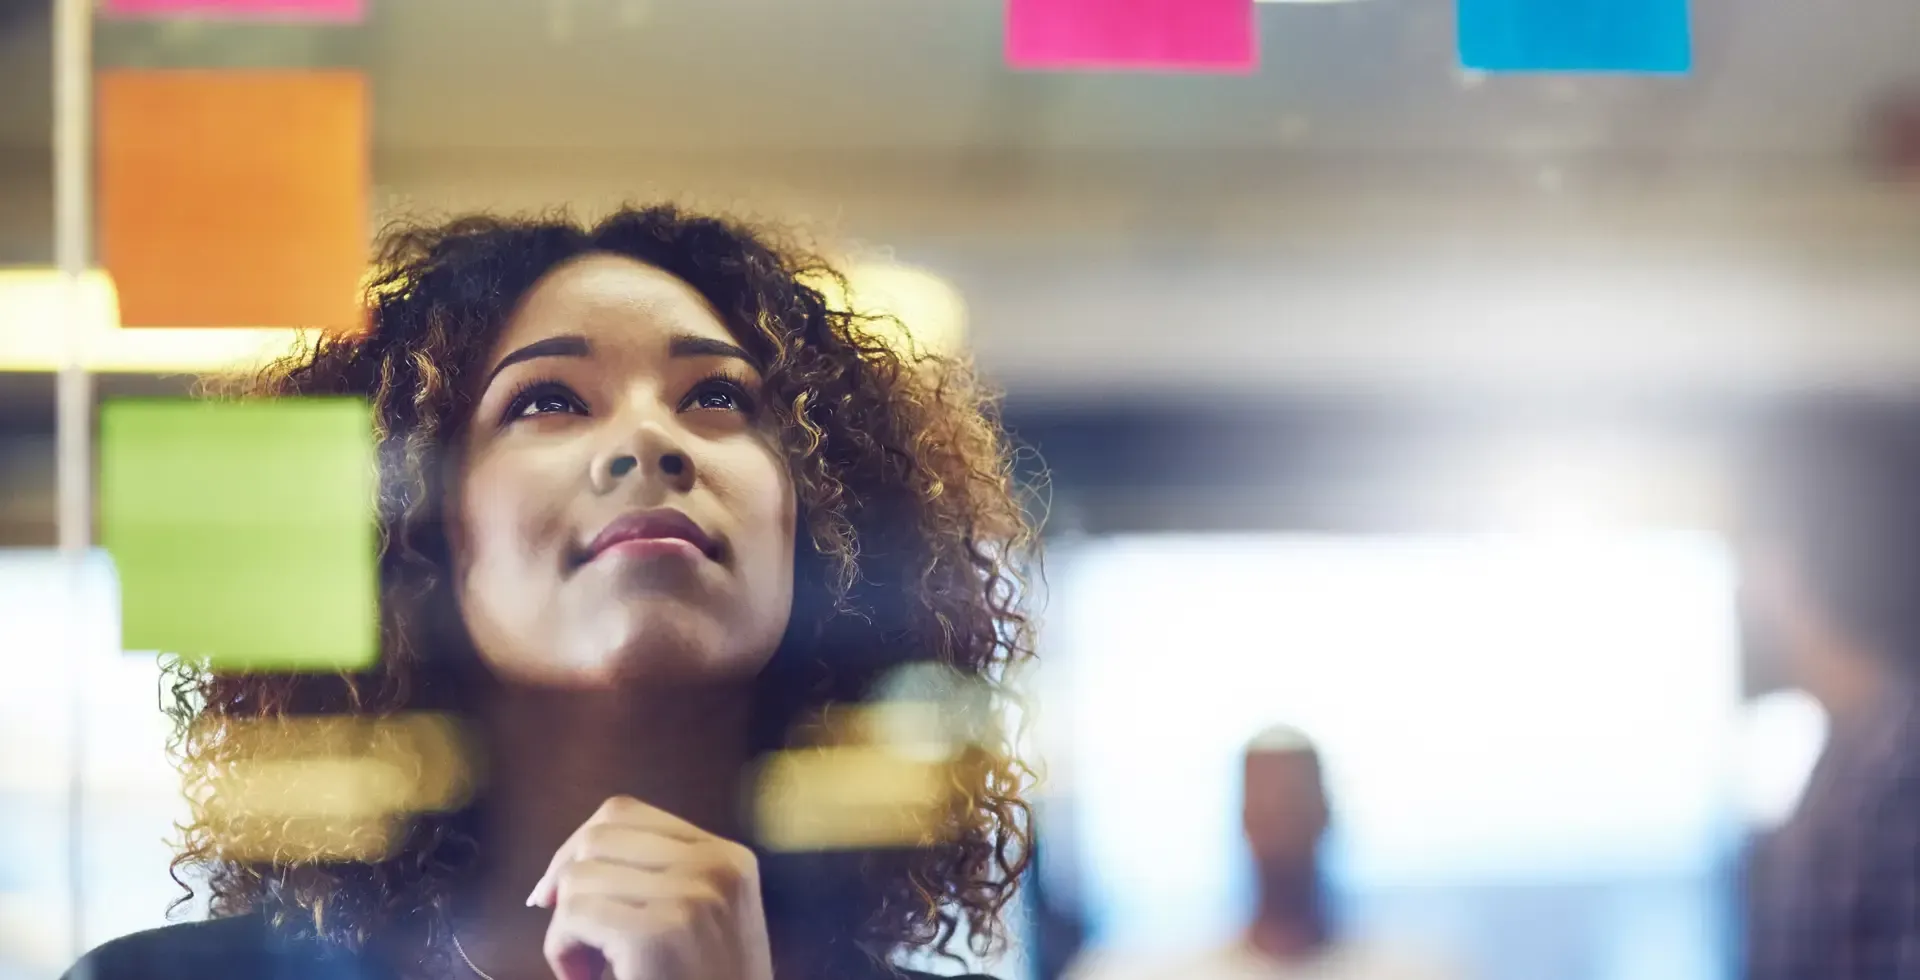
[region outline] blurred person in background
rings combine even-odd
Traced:
[[[372,403],[379,445],[383,656],[372,672],[348,676],[228,674],[181,666],[175,706],[188,785],[209,788],[248,757],[243,725],[291,716],[452,712],[468,721],[490,765],[477,799],[452,813],[417,815],[385,857],[360,862],[299,854],[279,840],[240,842],[199,793],[175,872],[208,890],[213,918],[119,938],[86,955],[69,974],[75,980],[307,980],[372,977],[490,980],[797,980],[895,976],[886,961],[906,953],[945,950],[959,927],[977,948],[1002,935],[1001,913],[1027,860],[1026,773],[994,730],[950,760],[953,792],[923,839],[896,848],[796,857],[754,850],[745,804],[754,764],[835,704],[855,701],[901,664],[941,663],[999,693],[1003,669],[1031,653],[1028,619],[1010,597],[1034,540],[1011,482],[1002,430],[965,364],[890,347],[810,284],[835,275],[817,258],[734,222],[656,206],[618,212],[596,224],[477,217],[388,233],[368,292],[369,330],[325,340],[270,367],[240,392],[253,397],[356,396]]]
[[[1746,973],[1750,980],[1853,980],[1920,976],[1920,718],[1916,718],[1916,671],[1920,666],[1920,423],[1894,405],[1834,401],[1796,407],[1771,420],[1756,441],[1743,479],[1741,607],[1748,641],[1757,647],[1750,661],[1818,700],[1828,716],[1828,741],[1791,817],[1753,847],[1747,874]]]
[[[1253,917],[1235,943],[1163,964],[1132,962],[1104,956],[1090,958],[1068,974],[1075,980],[1452,980],[1454,974],[1444,966],[1339,933],[1331,918],[1321,850],[1332,819],[1319,752],[1304,732],[1289,726],[1274,726],[1252,739],[1244,752],[1243,829],[1254,869],[1257,899]]]

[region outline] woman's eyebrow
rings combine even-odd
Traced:
[[[669,355],[673,357],[721,357],[738,359],[753,364],[752,359],[746,350],[730,342],[689,334],[682,334],[672,337],[669,343]]]
[[[508,353],[493,367],[487,378],[488,387],[504,369],[514,364],[529,360],[546,357],[587,357],[591,355],[591,346],[586,337],[578,335],[559,335],[537,341]]]
[[[592,353],[592,345],[585,336],[568,334],[545,338],[509,352],[491,370],[487,379],[487,386],[505,369],[517,363],[545,357],[589,357]],[[669,355],[676,358],[721,357],[741,360],[752,364],[752,358],[746,350],[731,342],[690,334],[674,336],[669,343]]]

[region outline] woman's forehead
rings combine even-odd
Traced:
[[[494,343],[490,360],[496,360],[508,351],[549,336],[568,334],[609,341],[651,334],[704,336],[729,340],[732,336],[716,310],[693,286],[664,270],[625,256],[594,253],[572,259],[547,273],[523,296]]]

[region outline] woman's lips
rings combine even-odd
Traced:
[[[690,557],[718,561],[719,549],[714,539],[682,512],[671,508],[659,508],[627,514],[616,519],[599,532],[586,547],[584,560],[590,562],[606,554],[613,553],[641,556],[680,554]]]

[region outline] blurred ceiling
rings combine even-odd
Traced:
[[[377,0],[368,25],[346,29],[170,24],[102,24],[95,41],[101,65],[353,65],[373,78],[378,213],[573,206],[588,210],[664,193],[804,222],[834,236],[882,243],[955,279],[970,302],[976,352],[1007,383],[1094,395],[1151,386],[1504,384],[1761,388],[1842,378],[1920,378],[1920,195],[1881,179],[1863,155],[1869,110],[1920,77],[1920,4],[1910,0],[1695,0],[1698,70],[1689,77],[1478,77],[1457,69],[1448,0],[1260,5],[1264,68],[1250,78],[1010,73],[1000,63],[1001,0]],[[46,0],[0,0],[0,264],[50,259]]]
[[[409,0],[378,5],[369,58],[379,94],[379,143],[384,149],[482,147],[714,150],[974,150],[983,146],[1030,153],[1086,149],[1205,153],[1271,151],[1448,159],[1514,154],[1599,154],[1667,161],[1706,157],[1844,157],[1855,143],[1861,108],[1920,68],[1920,5],[1906,0],[1852,0],[1832,5],[1793,0],[1697,0],[1698,72],[1693,78],[1474,79],[1455,69],[1452,4],[1442,0],[1260,6],[1264,69],[1252,79],[1126,75],[1015,74],[1001,66],[1001,0],[549,0],[539,3]]]
[[[378,150],[385,152],[497,149],[821,153],[1140,151],[1155,153],[1270,153],[1390,156],[1414,165],[1493,156],[1601,156],[1674,164],[1696,159],[1842,160],[1858,143],[1862,108],[1920,72],[1920,5],[1907,0],[1695,0],[1699,69],[1692,78],[1475,78],[1455,69],[1451,4],[1445,0],[1378,0],[1346,4],[1264,4],[1259,7],[1264,67],[1255,78],[1032,74],[1007,72],[1000,60],[1000,0],[375,0],[371,23],[359,30],[298,29],[307,42],[287,42],[285,29],[155,26],[113,30],[101,47],[102,63],[164,60],[167,51],[214,60],[358,60],[375,78]],[[0,141],[17,146],[45,146],[46,0],[0,0],[0,92]]]

